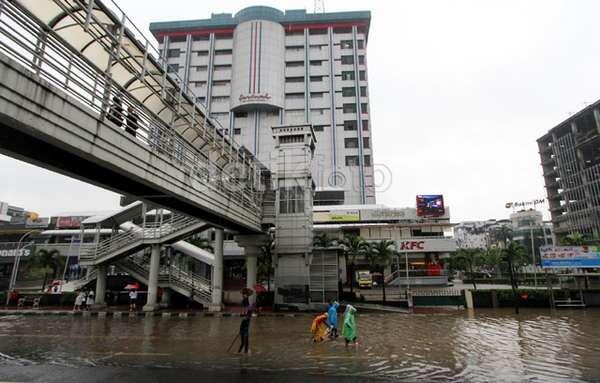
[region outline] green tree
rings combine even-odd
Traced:
[[[54,279],[58,277],[58,272],[62,267],[65,261],[60,258],[62,258],[59,251],[55,249],[49,251],[44,249],[41,249],[37,251],[35,259],[36,264],[42,267],[46,268],[50,268],[52,271],[52,278]]]
[[[490,235],[490,239],[492,243],[489,245],[497,245],[501,247],[505,247],[507,242],[512,240],[513,236],[513,232],[511,228],[507,225],[502,225],[495,228],[491,231]]]
[[[517,290],[518,288],[518,282],[516,275],[518,269],[527,263],[527,254],[523,246],[514,241],[509,241],[503,249],[501,249],[502,261],[506,264],[509,274],[510,281],[513,293],[515,308],[515,313],[519,314],[519,298]]]
[[[502,263],[502,255],[500,249],[495,248],[486,249],[483,253],[483,265],[490,269],[494,271],[494,273],[497,277],[501,277],[501,271],[500,266]]]
[[[585,244],[586,240],[585,236],[584,236],[579,233],[572,233],[560,239],[560,245],[565,246],[581,246]]]
[[[483,264],[483,255],[481,249],[459,249],[454,255],[451,260],[455,269],[461,269],[468,272],[472,280],[473,286],[476,291],[477,289],[474,272],[476,268]]]
[[[355,266],[356,262],[356,258],[360,255],[366,254],[368,250],[368,245],[364,239],[358,235],[354,234],[348,234],[342,239],[341,244],[344,251],[346,266],[346,270],[349,270],[347,266],[350,266],[350,288],[351,294],[353,291],[353,287],[355,278],[354,271]]]
[[[333,246],[336,244],[336,239],[324,232],[321,232],[316,235],[315,236],[313,240],[313,246],[325,248]]]
[[[374,264],[382,268],[382,284],[383,302],[386,303],[385,276],[385,269],[391,264],[392,258],[395,253],[395,242],[391,240],[386,240],[384,239],[370,244],[369,254],[374,254],[370,257],[374,258]]]
[[[260,247],[260,253],[258,259],[257,272],[259,275],[266,276],[267,282],[267,291],[270,292],[270,285],[271,276],[273,271],[272,260],[272,255],[274,248],[274,238],[270,235],[266,244]]]

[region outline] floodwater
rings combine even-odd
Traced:
[[[200,371],[229,371],[237,369],[283,375],[288,373],[389,380],[478,382],[501,381],[509,382],[600,381],[600,310],[572,311],[526,310],[517,317],[509,310],[480,310],[474,313],[462,311],[443,314],[357,314],[359,346],[346,348],[342,339],[315,345],[311,343],[309,329],[312,316],[307,314],[280,317],[266,316],[252,318],[250,343],[251,355],[235,355],[238,343],[226,352],[238,330],[240,319],[236,317],[148,318],[97,318],[46,316],[41,317],[19,316],[0,317],[0,366],[44,365],[66,367],[196,369]]]

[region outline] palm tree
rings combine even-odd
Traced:
[[[392,257],[395,253],[395,242],[391,240],[384,239],[379,241],[372,243],[371,244],[369,253],[373,253],[374,255],[375,264],[381,267],[383,271],[382,274],[382,282],[383,302],[386,303],[385,278],[385,270],[392,260]]]
[[[477,290],[477,288],[475,280],[474,269],[482,264],[483,258],[481,249],[459,249],[453,257],[453,260],[458,267],[464,270],[469,272],[473,285],[474,289]]]
[[[364,239],[358,235],[354,234],[348,234],[341,240],[341,244],[343,248],[345,257],[346,266],[346,270],[348,270],[348,264],[350,264],[350,292],[353,293],[353,288],[355,276],[354,275],[354,268],[357,256],[367,253],[368,245]]]
[[[519,299],[517,290],[518,286],[516,275],[517,268],[527,263],[527,259],[526,252],[523,246],[514,241],[509,241],[505,248],[501,250],[502,261],[506,263],[509,271],[509,276],[514,297],[515,313],[519,314]]]
[[[321,232],[316,235],[315,236],[313,240],[313,246],[318,247],[326,248],[335,245],[336,241],[336,239],[330,236],[326,233],[325,232]]]

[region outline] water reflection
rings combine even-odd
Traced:
[[[308,314],[295,317],[261,317],[253,319],[250,342],[251,355],[243,356],[226,352],[227,348],[237,334],[240,318],[210,318],[167,319],[158,317],[142,318],[126,318],[5,317],[0,319],[0,362],[25,364],[33,362],[52,363],[69,366],[148,366],[197,368],[290,371],[330,375],[347,375],[421,381],[591,381],[600,379],[600,311],[559,312],[552,316],[549,311],[526,311],[517,318],[509,311],[498,310],[428,315],[363,314],[358,316],[359,346],[346,348],[342,340],[316,345],[311,343],[309,329],[311,318]]]

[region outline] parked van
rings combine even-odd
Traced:
[[[356,279],[358,283],[359,288],[372,288],[373,285],[372,278],[370,271],[366,270],[360,270],[356,272]]]

